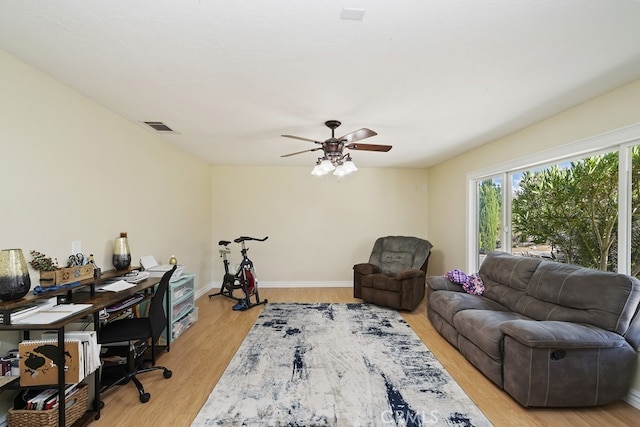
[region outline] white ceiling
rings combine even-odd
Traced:
[[[1,0],[0,5],[0,48],[141,126],[142,121],[163,121],[177,133],[161,136],[173,144],[214,164],[247,165],[314,165],[318,153],[307,153],[283,159],[280,155],[315,147],[313,143],[280,137],[285,133],[324,141],[331,134],[322,123],[331,118],[343,121],[336,137],[366,126],[379,134],[362,142],[393,145],[389,153],[352,151],[355,163],[362,167],[426,167],[473,147],[503,136],[640,77],[640,2],[635,0],[321,0],[106,0]],[[340,19],[344,7],[365,10],[363,21]]]

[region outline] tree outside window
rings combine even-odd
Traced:
[[[602,270],[617,271],[618,185],[618,152],[611,152],[536,171],[524,172],[518,187],[514,192],[512,203],[512,230],[517,241],[538,244],[545,244],[551,246],[550,257],[558,261]],[[634,186],[633,206],[638,206],[638,187]],[[633,164],[638,165],[638,149],[633,151]],[[635,217],[634,223],[640,223],[640,218]]]
[[[481,182],[478,187],[478,212],[479,216],[478,227],[478,242],[480,254],[485,254],[498,248],[499,244],[502,212],[501,203],[502,205],[502,193],[499,179],[487,180]]]

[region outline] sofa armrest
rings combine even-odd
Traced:
[[[455,291],[460,292],[464,292],[462,286],[454,283],[450,281],[443,276],[431,276],[427,278],[427,285],[429,289],[433,291],[442,290]]]
[[[398,280],[402,280],[414,278],[424,277],[425,273],[421,270],[417,269],[410,269],[399,272],[395,277]]]
[[[504,322],[500,326],[501,331],[527,347],[534,348],[562,348],[567,349],[572,348],[576,349],[595,348],[613,348],[625,346],[626,340],[621,335],[590,325],[559,321],[514,320]]]
[[[360,263],[353,266],[353,270],[357,273],[365,275],[372,274],[380,273],[380,271],[381,271],[379,267],[373,264],[367,263]]]

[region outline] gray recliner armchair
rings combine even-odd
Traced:
[[[388,236],[379,238],[375,242],[368,263],[362,263],[354,265],[354,297],[377,305],[389,307],[395,309],[413,311],[425,296],[425,280],[428,262],[432,246],[429,241],[415,237],[401,236]]]

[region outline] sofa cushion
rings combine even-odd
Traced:
[[[390,292],[377,289],[370,287],[362,287],[362,299],[370,303],[386,307],[400,308],[402,303],[402,294],[399,292]]]
[[[496,302],[482,296],[469,294],[462,292],[440,291],[435,291],[428,297],[428,310],[434,311],[440,315],[445,320],[452,325],[454,324],[454,316],[460,311],[472,309],[502,311],[508,311],[507,308]]]
[[[603,348],[615,348],[629,345],[621,335],[590,325],[567,322],[526,320],[515,320],[503,323],[499,326],[503,332],[528,347],[533,348],[545,348],[558,349],[579,348],[583,349],[592,348],[598,349]]]
[[[459,334],[465,337],[490,357],[497,361],[502,361],[502,342],[504,337],[504,333],[501,329],[501,324],[510,321],[523,319],[528,320],[525,316],[517,313],[506,311],[478,310],[463,310],[454,315],[454,325]]]
[[[515,310],[529,317],[539,320],[552,320],[591,324],[619,334],[625,334],[633,317],[640,298],[640,283],[636,278],[621,274],[596,270],[544,260],[532,277],[526,291],[527,297],[521,299]]]
[[[426,279],[426,282],[430,291],[444,290],[451,291],[459,292],[463,292],[461,285],[454,283],[447,279],[443,276],[431,276]]]
[[[536,258],[517,256],[498,251],[494,251],[489,253],[483,262],[479,272],[485,287],[484,296],[498,302],[512,310],[515,308],[519,300],[523,295],[531,278],[538,266],[542,261]]]
[[[393,277],[390,277],[384,274],[379,273],[377,274],[372,274],[363,276],[362,281],[362,287],[372,288],[381,290],[385,291],[396,292],[400,292],[402,288],[402,282]]]

